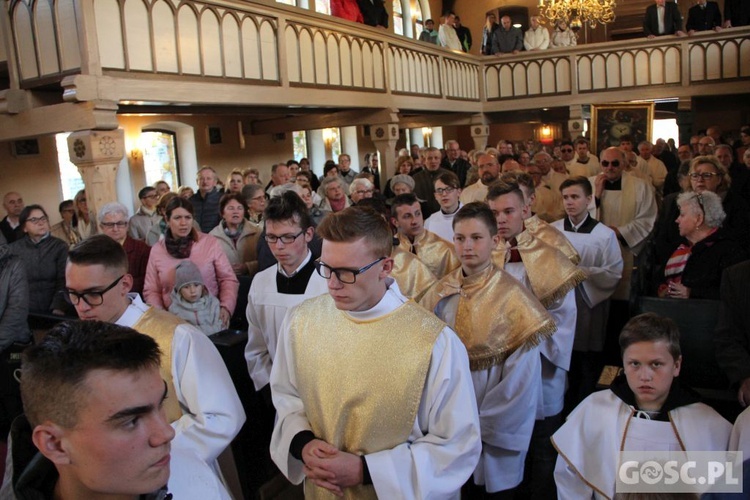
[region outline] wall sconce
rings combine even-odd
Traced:
[[[432,131],[431,127],[423,127],[422,130],[423,137],[425,146],[427,147],[431,147],[431,141]]]
[[[545,143],[550,143],[561,136],[561,131],[559,125],[551,124],[542,124],[535,127],[534,131],[535,139],[540,142]]]
[[[332,128],[327,128],[322,131],[323,140],[326,146],[330,147],[337,137],[337,130]]]
[[[130,156],[133,161],[138,161],[143,157],[142,152],[139,148],[134,148],[130,150]]]

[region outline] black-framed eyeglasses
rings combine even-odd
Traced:
[[[264,238],[267,243],[272,244],[276,244],[280,240],[284,244],[290,244],[294,242],[297,238],[305,232],[305,229],[302,229],[299,233],[295,234],[287,234],[279,236],[266,234]]]
[[[335,275],[339,282],[346,284],[354,284],[356,281],[356,276],[365,272],[387,257],[380,257],[380,258],[361,268],[356,270],[344,268],[333,268],[329,266],[321,261],[316,261],[315,266],[318,273],[325,279],[331,279],[332,275]]]
[[[610,166],[615,167],[615,168],[620,166],[620,161],[618,160],[609,161],[605,160],[601,160],[601,164],[603,168],[604,166],[605,168]]]
[[[571,148],[563,148],[562,147],[561,152],[573,152],[573,149]]]
[[[81,293],[68,289],[64,290],[64,297],[67,302],[73,305],[78,305],[81,299],[90,306],[97,306],[102,304],[104,300],[103,295],[117,285],[125,275],[122,275],[108,286],[102,290],[94,291],[85,291]]]
[[[448,194],[449,194],[455,191],[455,187],[447,187],[445,188],[437,188],[435,189],[435,193],[439,195]]]
[[[126,221],[120,221],[116,222],[100,222],[100,225],[106,228],[111,229],[115,227],[122,228],[126,227],[129,223]]]
[[[720,176],[721,174],[720,173],[706,172],[700,173],[694,172],[689,174],[689,177],[694,180],[697,180],[701,178],[704,180],[709,180],[716,176]]]

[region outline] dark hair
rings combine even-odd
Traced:
[[[525,202],[525,198],[523,193],[519,186],[519,184],[514,182],[506,182],[499,180],[491,184],[488,189],[487,200],[495,200],[500,197],[507,194],[513,193],[517,195],[523,204]]]
[[[325,240],[335,242],[353,242],[362,238],[366,239],[372,251],[376,256],[390,257],[393,247],[393,233],[387,221],[375,209],[364,206],[352,206],[338,212],[329,214],[322,220],[317,229],[318,234]]]
[[[397,208],[403,206],[410,206],[416,203],[420,203],[418,199],[414,193],[403,193],[405,194],[398,195],[394,198],[391,204],[391,216],[397,219],[398,213]]]
[[[299,166],[299,162],[294,159],[291,159],[286,162],[287,167],[289,167],[294,164],[295,164],[298,166]]]
[[[102,265],[107,269],[115,269],[127,274],[129,266],[127,255],[121,244],[104,234],[98,234],[90,237],[80,242],[71,249],[68,254],[68,262],[72,264],[88,266],[93,265]]]
[[[450,171],[446,171],[439,174],[435,179],[433,183],[439,180],[440,181],[447,186],[449,186],[455,189],[460,189],[460,181],[457,175]]]
[[[294,190],[287,190],[279,196],[272,198],[265,209],[263,215],[264,221],[270,221],[281,222],[291,220],[298,224],[303,231],[313,226],[312,220],[306,205],[299,195]]]
[[[583,190],[586,197],[591,196],[593,193],[590,181],[586,177],[582,176],[575,176],[569,178],[562,182],[559,189],[560,189],[561,194],[564,189],[575,186],[580,186]]]
[[[140,199],[144,199],[150,192],[155,191],[156,191],[156,188],[151,186],[147,186],[138,191],[138,198]],[[163,182],[167,183],[164,181],[160,181],[158,182]]]
[[[370,198],[365,198],[359,201],[356,205],[358,207],[366,207],[370,208],[382,215],[387,222],[390,216],[390,209],[385,202],[381,199],[377,197]]]
[[[677,325],[672,319],[649,312],[641,314],[632,318],[627,322],[619,336],[619,343],[622,355],[630,345],[640,342],[654,342],[663,341],[668,344],[668,349],[674,360],[678,360],[681,355],[680,340],[680,333]]]
[[[560,142],[560,147],[565,146],[569,146],[573,147],[574,145],[572,141],[570,140],[564,140]]]
[[[248,205],[241,193],[227,193],[222,196],[220,200],[219,209],[219,213],[222,214],[227,204],[232,200],[236,201],[242,205],[244,213],[248,213]]]
[[[62,213],[64,209],[68,208],[69,207],[73,207],[74,209],[74,201],[72,200],[64,200],[59,204],[58,209],[59,212]]]
[[[192,204],[189,200],[177,196],[169,201],[165,207],[165,215],[167,220],[170,218],[173,211],[178,208],[182,208],[188,211],[192,215],[194,216],[194,208]]]
[[[492,211],[486,203],[482,202],[471,202],[461,207],[455,215],[452,222],[452,226],[454,229],[457,223],[465,220],[474,219],[484,223],[492,237],[498,234],[497,223]]]
[[[502,173],[499,178],[499,180],[507,184],[515,183],[519,185],[519,189],[522,186],[527,189],[529,197],[535,193],[535,184],[531,175],[526,172],[517,170]]]
[[[309,182],[311,182],[312,178],[312,173],[309,171],[299,171],[297,174],[297,179],[298,181],[300,177],[305,177],[305,179]]]
[[[338,166],[330,160],[325,163],[323,171],[324,178],[328,173],[328,172],[334,169],[338,170]]]
[[[98,321],[71,321],[58,324],[47,334],[40,344],[31,347],[23,352],[20,387],[25,413],[32,427],[49,420],[66,428],[74,427],[82,404],[87,399],[78,393],[83,389],[84,381],[89,372],[99,369],[132,372],[137,372],[146,368],[159,367],[161,352],[155,340],[130,328]]]
[[[31,204],[33,205],[28,205],[23,208],[19,216],[19,226],[23,227],[29,218],[30,214],[33,210],[39,210],[43,213],[46,218],[48,215],[44,208],[40,205],[36,204]]]

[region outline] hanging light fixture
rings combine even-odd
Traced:
[[[615,21],[615,13],[614,11],[616,4],[615,0],[539,0],[539,6],[540,16],[544,18],[553,24],[559,20],[565,21],[572,30],[576,32],[581,29],[584,23],[588,23],[590,28],[594,28],[599,24],[606,24]]]

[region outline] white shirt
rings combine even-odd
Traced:
[[[462,204],[459,202],[458,207],[455,211],[449,214],[444,213],[442,209],[434,213],[424,222],[424,228],[434,233],[451,244],[453,244],[453,219],[458,210],[461,208]]]
[[[544,50],[548,48],[550,40],[548,30],[540,25],[535,29],[531,28],[524,33],[524,46],[527,51],[532,50]]]
[[[248,296],[248,303],[246,313],[249,325],[248,332],[248,342],[245,348],[245,357],[248,367],[249,374],[252,379],[256,390],[260,390],[269,383],[270,379],[272,364],[275,357],[280,326],[288,310],[309,298],[327,293],[327,281],[316,272],[312,273],[304,294],[283,294],[278,292],[276,281],[277,272],[284,274],[283,268],[277,264],[257,274],[253,279]],[[308,263],[312,256],[308,249],[308,255],[295,273]]]
[[[481,449],[479,424],[466,350],[454,332],[446,326],[436,339],[416,419],[407,441],[391,449],[365,455],[378,498],[459,498],[459,490],[476,467]],[[292,483],[299,484],[304,478],[302,462],[292,457],[289,452],[291,441],[300,431],[311,430],[297,388],[295,365],[289,332],[289,319],[290,311],[282,324],[278,348],[271,375],[271,388],[278,415],[271,442],[271,454],[275,463]],[[407,300],[389,278],[389,288],[378,304],[368,311],[346,313],[359,320],[378,318],[393,311]]]
[[[456,50],[462,50],[461,43],[454,28],[451,26],[445,24],[441,24],[439,28],[438,37],[441,46],[451,49]]]

